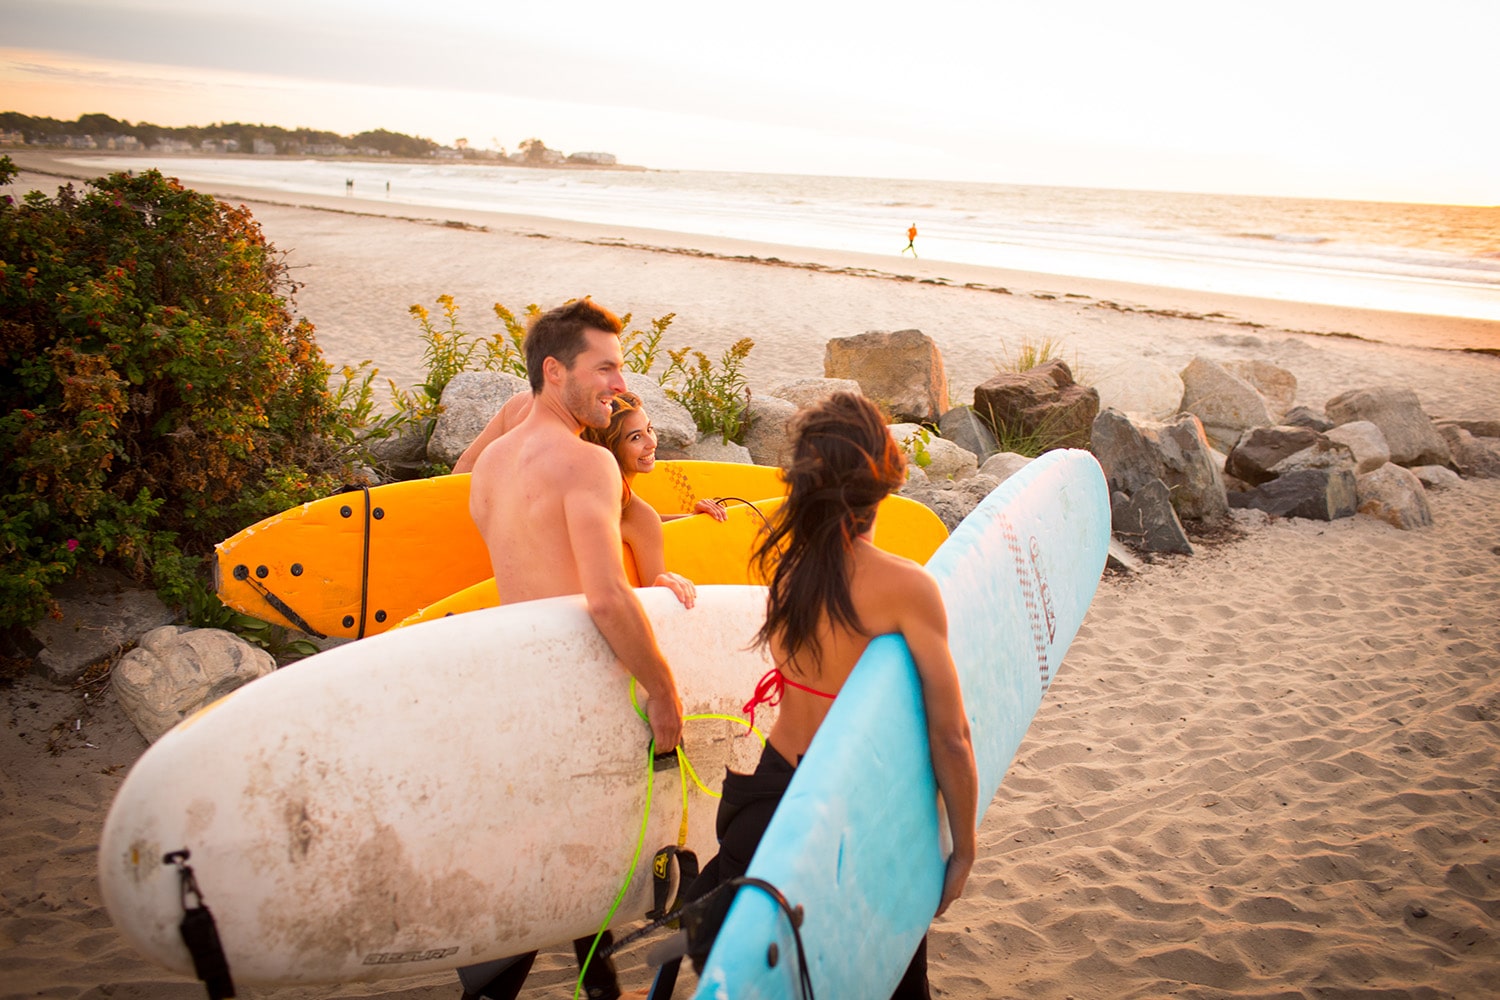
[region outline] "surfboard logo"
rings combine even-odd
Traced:
[[[373,953],[366,955],[363,961],[363,965],[381,965],[440,960],[456,954],[459,949],[456,945],[451,947],[391,953]]]
[[[1041,546],[1035,535],[1030,538],[1030,550],[1032,570],[1035,577],[1042,612],[1044,617],[1049,644],[1055,641],[1056,631],[1056,616],[1051,593],[1041,566]]]
[[[1043,691],[1050,685],[1051,673],[1048,652],[1052,637],[1055,633],[1055,616],[1049,588],[1041,571],[1039,541],[1032,535],[1029,547],[1023,547],[1009,517],[1001,516],[999,520],[1002,533],[1013,558],[1017,579],[1028,618],[1036,657],[1038,673]]]

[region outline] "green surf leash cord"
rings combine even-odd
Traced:
[[[646,767],[646,802],[633,855],[624,881],[592,942],[588,953],[581,966],[573,997],[577,1000],[582,994],[584,976],[598,948],[600,940],[613,921],[614,916],[631,884],[641,856],[649,823],[654,785],[655,737],[648,744]],[[687,782],[689,775],[701,791],[712,798],[721,798],[721,794],[705,785],[692,767],[685,752],[679,742],[676,752],[680,766],[679,771],[682,793],[682,819],[679,829],[679,847],[685,845],[688,831],[688,793]],[[749,721],[737,716],[717,713],[702,713],[684,716],[683,721],[719,720],[745,725],[765,746],[766,736]],[[637,699],[637,682],[633,677],[628,688],[632,706],[640,718],[649,723],[649,718]]]

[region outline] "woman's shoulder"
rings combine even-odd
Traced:
[[[899,605],[913,603],[921,605],[933,600],[941,602],[939,590],[935,579],[922,565],[908,558],[867,545],[861,547],[865,572],[860,573],[860,584],[874,599]]]

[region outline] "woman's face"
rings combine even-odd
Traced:
[[[616,457],[623,474],[629,476],[641,473],[650,473],[654,467],[657,438],[654,429],[643,410],[637,409],[626,414],[623,419],[622,430],[616,449]]]

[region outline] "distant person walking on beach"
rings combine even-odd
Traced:
[[[354,180],[351,178],[346,180],[346,194],[352,194],[354,184]]]
[[[911,251],[914,259],[918,257],[914,244],[918,231],[915,223],[912,223],[907,232],[909,242],[902,252]]]

